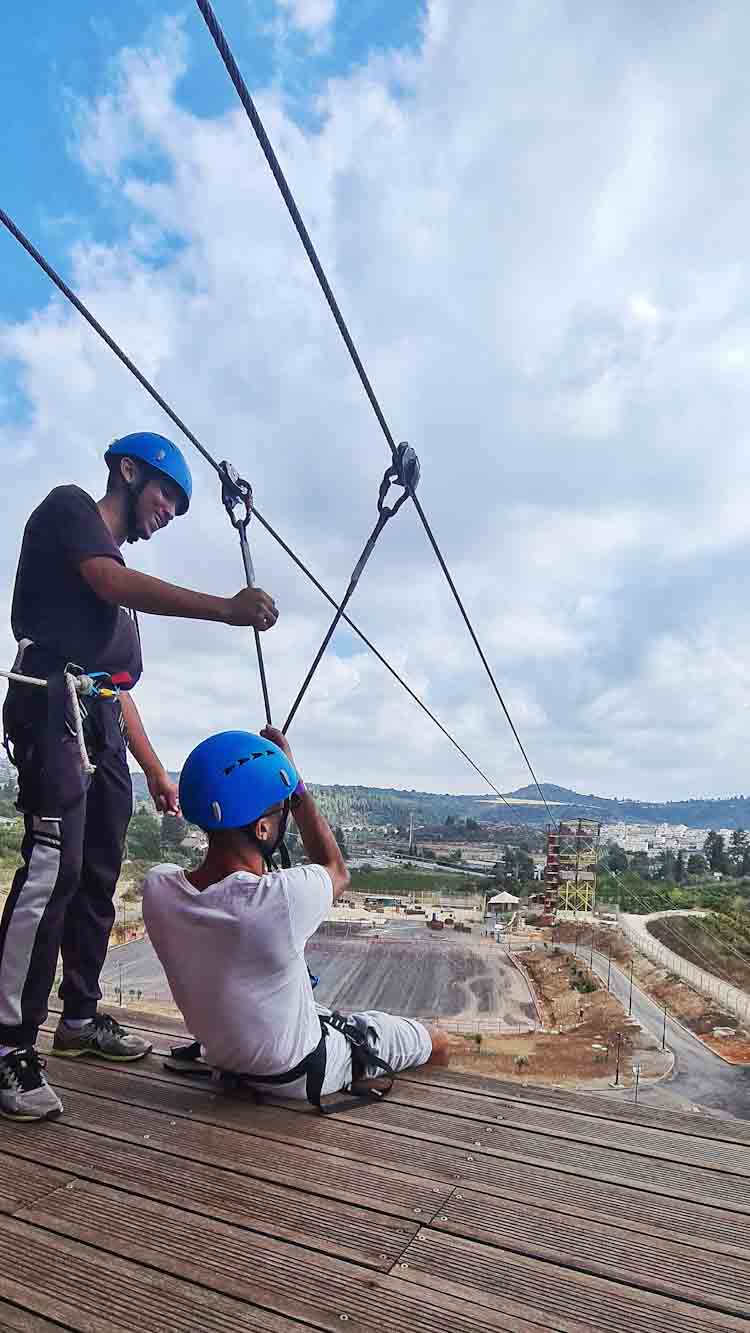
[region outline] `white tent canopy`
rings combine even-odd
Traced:
[[[504,890],[488,900],[488,906],[507,905],[517,904],[520,899]]]

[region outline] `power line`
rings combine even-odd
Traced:
[[[396,451],[396,443],[334,295],[290,188],[247,86],[234,57],[228,42],[209,0],[195,0],[248,118],[310,262],[393,457]],[[537,790],[551,820],[553,815],[500,691],[486,656],[481,647],[462,600],[418,498],[412,493],[411,497],[422,524],[506,718]]]

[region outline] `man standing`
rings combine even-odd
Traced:
[[[77,486],[56,487],[32,514],[25,528],[13,597],[12,626],[19,649],[14,669],[21,674],[49,679],[47,691],[19,683],[10,685],[4,711],[5,730],[19,774],[19,805],[25,824],[22,858],[0,921],[0,1114],[15,1119],[40,1119],[59,1114],[63,1105],[47,1083],[35,1046],[61,950],[63,1015],[54,1036],[54,1054],[75,1057],[86,1053],[117,1061],[137,1060],[149,1051],[149,1043],[123,1029],[111,1016],[98,1014],[99,979],[114,918],[113,898],[132,809],[132,786],[126,759],[126,744],[144,772],[157,810],[177,812],[177,790],[151,745],[129,691],[141,677],[142,663],[136,611],[268,630],[278,617],[273,599],[259,589],[244,588],[231,599],[199,593],[126,568],[120,549],[125,541],[147,540],[188,509],[192,491],[191,473],[180,449],[162,436],[142,431],[114,441],[104,456],[109,470],[106,494],[98,503]],[[120,697],[87,697],[82,703],[84,741],[94,774],[85,773],[63,672],[68,664],[110,676]]]

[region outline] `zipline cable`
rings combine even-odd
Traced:
[[[248,88],[236,62],[228,42],[209,0],[196,0],[197,5],[255,133],[334,318],[384,435],[392,456],[396,455],[396,443],[363,365],[296,203]],[[414,505],[499,702],[550,819],[554,817],[500,691],[491,668],[479,641],[417,495],[412,495]]]
[[[219,476],[224,486],[227,477],[232,480],[231,465],[218,463],[170,405],[150,382],[78,297],[1,207],[0,221],[101,338]],[[501,792],[403,678],[348,615],[342,613],[341,618],[381,663],[511,812],[520,828],[530,827],[523,822],[519,823],[514,809]],[[256,507],[250,495],[253,516],[322,595],[338,611],[340,605]],[[233,480],[239,487],[242,481],[235,473]]]
[[[377,506],[378,516],[375,526],[366,543],[351,575],[347,589],[294,701],[283,727],[286,734],[314,676],[315,672],[357,586],[360,577],[373,551],[380,534],[387,523],[399,510],[410,495],[413,499],[420,473],[419,462],[415,453],[406,443],[401,443],[390,467],[386,470],[380,487]],[[392,506],[384,504],[392,484],[402,486],[402,494]]]

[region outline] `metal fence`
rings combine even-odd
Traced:
[[[619,923],[625,934],[638,949],[653,961],[657,962],[674,974],[681,977],[693,988],[715,1000],[725,1010],[746,1022],[750,1021],[750,994],[696,966],[659,943],[647,930],[646,921],[686,914],[678,910],[650,914],[646,918],[622,913],[619,918]]]

